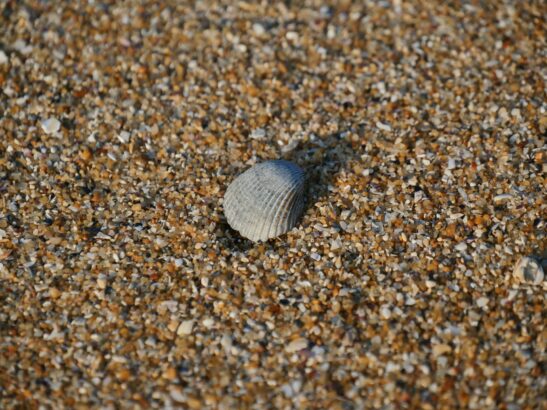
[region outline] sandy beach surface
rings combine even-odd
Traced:
[[[186,409],[545,409],[546,285],[539,271],[545,252],[546,98],[546,3],[542,1],[334,1],[225,1],[0,1],[0,408],[87,409],[181,408]],[[306,210],[293,231],[262,244],[244,239],[227,224],[222,205],[227,186],[239,174],[260,161],[282,158],[290,160],[305,169],[309,182]],[[536,257],[536,269],[521,276],[512,272],[520,257]]]

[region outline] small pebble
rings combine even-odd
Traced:
[[[407,297],[405,303],[405,305],[410,306],[412,306],[416,304],[416,299],[412,298],[414,297],[408,296]]]
[[[168,329],[172,332],[176,332],[179,327],[180,323],[176,320],[171,320],[167,326]]]
[[[263,25],[259,23],[254,23],[252,27],[255,34],[259,36],[263,35],[266,31]]]
[[[49,289],[49,294],[52,299],[56,299],[60,297],[61,296],[61,292],[56,288],[53,287]]]
[[[286,38],[289,40],[294,41],[298,41],[299,37],[298,33],[293,31],[290,31],[286,33]]]
[[[385,318],[386,320],[391,318],[391,310],[386,306],[382,306],[380,309],[380,314],[384,320]]]
[[[254,139],[261,139],[265,138],[266,134],[266,132],[264,129],[260,128],[253,130],[250,135],[251,138]]]
[[[376,122],[376,127],[381,130],[386,131],[391,131],[392,129],[390,125],[383,123],[379,121]]]
[[[485,297],[479,297],[481,298],[477,299],[476,303],[478,307],[482,308],[487,306],[489,302],[489,299]]]
[[[304,338],[299,338],[292,341],[287,345],[285,349],[287,353],[293,353],[301,350],[307,348],[308,344],[308,341]]]
[[[512,199],[512,196],[509,194],[499,194],[501,195],[497,195],[493,198],[494,202],[494,203],[499,204],[506,202]]]
[[[529,257],[525,256],[521,257],[515,266],[513,271],[513,275],[519,282],[532,284],[537,285],[542,284],[544,280],[544,271],[542,265],[536,259]]]
[[[446,344],[435,344],[432,348],[433,355],[436,357],[440,356],[444,354],[450,353],[452,350],[450,346]]]
[[[125,143],[129,142],[130,138],[130,133],[126,131],[123,131],[119,133],[117,137],[118,137],[118,139],[121,143]]]
[[[42,121],[41,126],[44,132],[49,135],[56,134],[60,129],[61,123],[56,119],[57,118],[51,117],[46,120]]]
[[[179,336],[183,336],[190,335],[192,332],[194,324],[194,320],[186,320],[181,322],[177,330],[177,335]]]
[[[330,242],[330,247],[332,251],[340,249],[343,245],[340,239],[335,239]]]
[[[0,65],[7,64],[9,61],[8,57],[5,53],[4,51],[0,50]]]
[[[210,318],[205,318],[202,322],[202,323],[204,327],[209,329],[213,327],[215,323],[214,319]]]
[[[97,281],[98,286],[102,289],[105,289],[107,285],[107,277],[103,274],[99,274]]]
[[[186,403],[186,397],[183,393],[182,389],[181,388],[172,386],[170,390],[170,396],[175,402],[182,403]]]
[[[167,379],[170,380],[175,380],[177,377],[177,370],[173,367],[169,367],[165,372],[163,376]]]

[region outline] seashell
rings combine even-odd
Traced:
[[[280,235],[292,229],[295,225],[304,208],[304,198],[305,176],[304,171],[294,163],[283,160],[272,160],[255,165],[237,177],[229,186],[224,197],[224,212],[230,226],[243,236],[253,241],[265,241]]]
[[[534,285],[538,285],[542,283],[544,279],[544,272],[542,266],[539,261],[529,257],[523,256],[517,263],[513,271],[513,276],[520,282],[529,283]]]

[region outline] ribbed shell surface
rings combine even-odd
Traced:
[[[304,208],[304,192],[305,178],[303,170],[295,164],[284,160],[272,160],[255,165],[236,178],[229,186],[224,197],[224,212],[230,226],[243,236],[253,241],[264,241],[282,234],[292,229],[295,225]]]

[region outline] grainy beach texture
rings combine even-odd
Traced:
[[[523,268],[541,269],[546,243],[546,3],[542,1],[420,1],[234,1],[0,1],[0,408],[87,409],[181,408],[186,409],[544,409],[546,389],[546,283]],[[222,203],[227,187],[236,176],[258,162],[281,158],[293,161],[305,170],[310,182],[305,211],[293,230],[275,239],[257,244],[243,238],[226,223]]]

